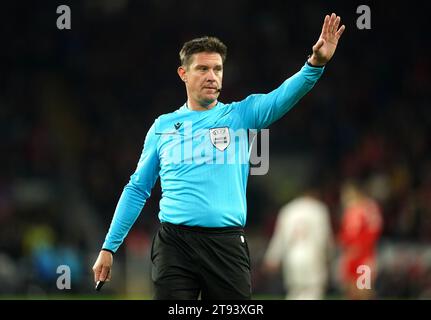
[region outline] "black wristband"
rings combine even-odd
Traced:
[[[319,66],[316,66],[308,62],[310,61],[308,61],[311,57],[311,56],[310,54],[307,58],[306,62],[307,64],[308,65],[315,68],[322,68],[326,65]]]
[[[116,253],[111,250],[104,248],[100,249],[103,251],[105,251],[109,252],[113,255]]]

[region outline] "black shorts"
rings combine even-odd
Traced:
[[[155,292],[154,299],[184,299],[195,300],[201,295],[201,300],[214,300],[218,299],[237,300],[251,299],[251,282],[249,250],[243,229],[237,227],[215,228],[193,227],[163,223],[154,238],[151,251],[151,259],[153,264],[152,275]]]

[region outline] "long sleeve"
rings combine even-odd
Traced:
[[[115,252],[119,248],[130,229],[138,217],[146,201],[149,197],[152,189],[159,175],[160,165],[157,150],[158,137],[155,133],[155,124],[153,124],[146,136],[142,153],[135,171],[131,176],[129,182],[124,188],[119,200],[108,232],[106,236],[103,248]]]
[[[280,118],[290,110],[305,94],[311,90],[324,71],[324,67],[314,67],[310,66],[306,63],[301,70],[283,82],[278,88],[267,94],[254,94],[249,96],[245,99],[237,103],[237,108],[245,124],[248,129],[262,129],[267,127]]]

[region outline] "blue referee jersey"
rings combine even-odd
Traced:
[[[248,129],[264,129],[284,115],[313,87],[324,71],[324,67],[312,67],[306,63],[301,70],[285,81],[276,89],[267,94],[252,94],[242,101],[226,104],[219,102],[211,109],[203,111],[189,110],[186,104],[175,111],[157,118],[146,135],[143,150],[135,171],[131,176],[120,197],[107,235],[103,247],[114,252],[118,249],[143,208],[158,177],[161,181],[162,194],[159,216],[159,221],[192,226],[213,227],[244,226],[246,222],[246,191],[249,169],[249,150]]]

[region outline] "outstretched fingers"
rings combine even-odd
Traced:
[[[341,19],[340,16],[337,16],[335,20],[333,29],[333,33],[336,33],[338,29]]]
[[[332,13],[330,17],[328,30],[330,34],[333,34],[334,32],[334,28],[336,17],[335,13]]]
[[[345,25],[342,25],[336,33],[336,35],[335,33],[337,39],[339,39],[344,31],[345,29]]]
[[[322,28],[321,36],[325,36],[329,31],[329,22],[330,18],[329,15],[326,15],[324,19],[324,22]]]

